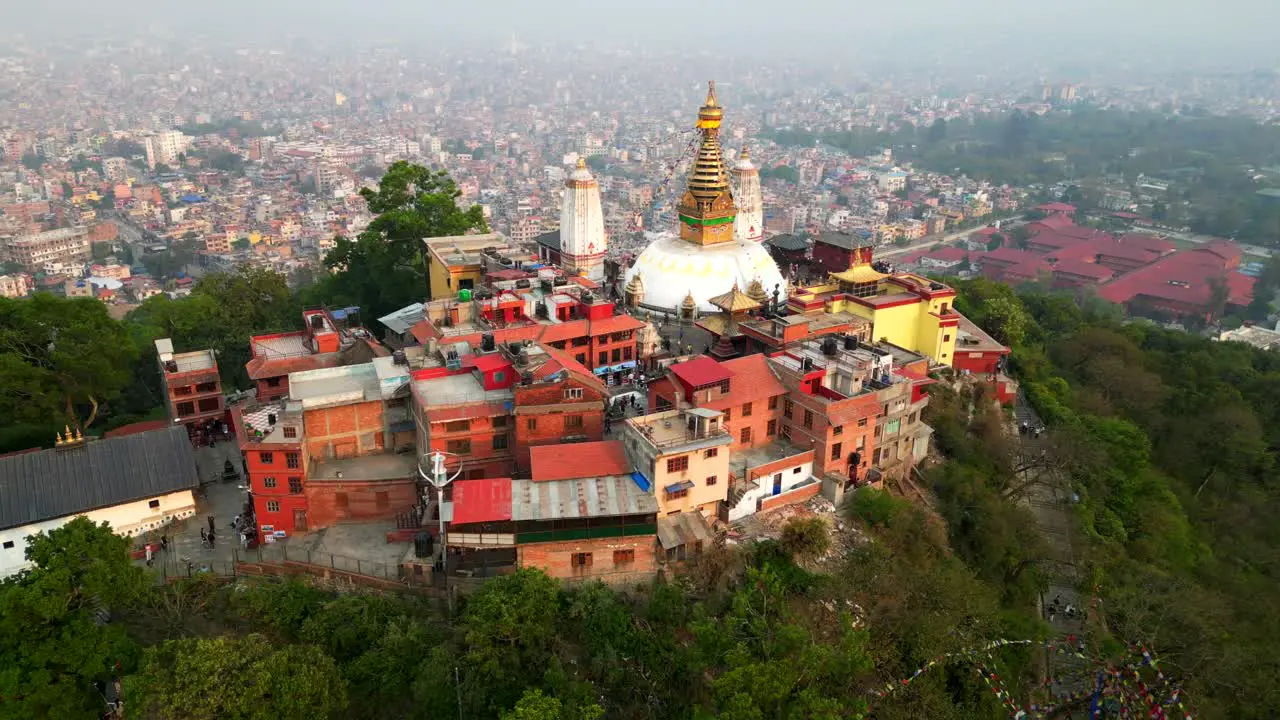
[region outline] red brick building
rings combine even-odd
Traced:
[[[873,250],[866,239],[853,234],[839,233],[822,233],[815,240],[812,250],[812,260],[826,272],[842,272],[857,264],[870,263]]]
[[[266,402],[288,396],[288,377],[290,373],[364,363],[373,358],[388,355],[386,350],[360,333],[346,328],[325,308],[311,308],[303,312],[304,330],[253,336],[250,341],[252,357],[246,365],[246,372],[255,385],[258,400]]]
[[[775,440],[779,435],[787,390],[773,373],[765,354],[756,354],[720,362],[704,355],[670,366],[666,375],[649,384],[650,412],[658,412],[679,406],[711,409],[723,412],[725,426],[732,438],[731,452],[763,445]]]
[[[605,411],[609,394],[604,384],[565,352],[546,346],[532,345],[516,354],[515,368],[520,374],[520,382],[512,387],[514,398],[514,435],[517,473],[523,477],[531,473],[531,451],[541,446],[556,446],[566,443],[586,443],[603,439]],[[581,452],[582,446],[572,448],[573,453]]]
[[[447,466],[452,470],[461,470],[463,478],[511,477],[515,468],[515,455],[512,439],[513,386],[517,380],[517,371],[513,362],[495,349],[475,355],[458,355],[463,349],[445,351],[453,354],[449,362],[457,365],[413,371],[412,394],[417,427],[417,447],[420,453],[441,452],[448,454]]]
[[[216,358],[211,350],[175,353],[171,339],[155,340],[169,418],[174,422],[187,425],[189,429],[212,420],[218,420],[224,417],[225,405]]]
[[[628,315],[615,315],[615,304],[578,288],[551,287],[550,292],[530,287],[498,291],[486,290],[487,296],[470,301],[444,300],[427,303],[424,309],[425,318],[409,330],[420,344],[441,346],[466,343],[472,348],[480,346],[487,334],[500,346],[531,341],[562,350],[609,386],[624,382],[636,366],[639,359],[636,334],[645,323]],[[539,303],[545,308],[541,316],[536,311],[532,316],[523,309]]]
[[[555,468],[556,479],[513,480],[506,478],[456,481],[452,488],[452,518],[447,535],[449,571],[488,575],[503,572],[503,567],[535,567],[558,579],[573,581],[601,581],[615,583],[639,583],[651,581],[657,567],[656,543],[657,503],[650,490],[640,487],[630,474],[601,475],[581,466],[575,473]]]
[[[308,514],[308,502],[304,491],[306,470],[303,461],[303,430],[301,416],[297,413],[286,415],[284,402],[247,406],[233,406],[232,411],[233,424],[248,473],[248,483],[254,504],[255,520],[263,535],[284,532],[288,536],[309,530],[312,524]]]

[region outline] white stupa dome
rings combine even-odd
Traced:
[[[753,279],[759,279],[769,297],[777,286],[782,300],[786,297],[786,284],[775,262],[766,249],[759,243],[738,241],[705,246],[685,242],[672,233],[645,233],[649,244],[626,272],[624,279],[628,282],[637,274],[642,274],[645,291],[643,305],[658,308],[676,310],[691,292],[701,312],[711,312],[717,309],[708,302],[711,298],[729,291],[737,283],[739,288],[748,287]]]

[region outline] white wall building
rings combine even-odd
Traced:
[[[199,483],[194,453],[184,427],[172,427],[119,437],[64,443],[53,449],[0,457],[0,577],[6,577],[28,566],[24,553],[28,536],[58,528],[82,514],[95,523],[108,522],[115,533],[131,537],[196,514],[194,492]]]

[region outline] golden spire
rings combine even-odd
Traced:
[[[751,282],[748,287],[746,294],[754,300],[764,306],[768,301],[768,295],[759,277],[757,275]]]
[[[576,169],[583,169],[587,167],[586,161],[584,157],[579,156],[576,163]]]
[[[716,97],[714,81],[710,81],[705,104],[699,109],[697,127],[702,137],[687,184],[687,190],[677,207],[680,217],[682,239],[702,245],[733,241],[732,225],[736,210],[718,136],[724,112]]]

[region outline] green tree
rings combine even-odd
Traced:
[[[482,210],[477,204],[463,211],[458,204],[461,193],[445,171],[436,171],[401,161],[389,168],[376,189],[364,188],[361,193],[369,209],[376,217],[354,242],[341,237],[325,259],[326,266],[338,272],[325,286],[340,297],[352,299],[372,316],[379,316],[422,297],[421,286],[407,280],[414,273],[425,282],[427,297],[433,294],[424,239],[487,230]]]
[[[150,589],[142,570],[130,562],[130,540],[113,534],[107,524],[96,525],[81,516],[61,527],[29,537],[25,557],[33,567],[0,582],[0,655],[6,659],[0,669],[0,718],[101,718],[104,708],[100,691],[136,662],[137,647],[113,615],[134,606]]]
[[[231,242],[230,245],[234,250],[241,251],[250,249],[251,243],[248,237],[239,237]]]
[[[947,135],[947,124],[946,120],[942,118],[938,118],[933,121],[929,128],[928,135],[928,142],[932,144],[936,144],[945,140]]]
[[[596,720],[604,715],[604,710],[597,704],[567,710],[559,699],[544,695],[540,689],[527,690],[513,709],[502,713],[501,720]]]
[[[95,208],[100,211],[106,211],[113,210],[115,205],[115,199],[114,190],[109,188],[103,192],[100,198],[95,204]]]
[[[782,547],[793,557],[807,561],[823,556],[831,547],[830,530],[827,524],[821,517],[797,518],[790,519],[783,527],[780,539]]]
[[[116,399],[129,380],[130,368],[138,354],[123,326],[108,315],[105,305],[91,298],[68,299],[37,292],[31,299],[23,301],[0,299],[0,412],[11,421],[46,422],[56,419],[86,429],[96,421],[102,405]]]
[[[91,247],[92,257],[95,262],[103,262],[113,254],[113,248],[111,242],[94,242]]]
[[[21,164],[28,169],[34,171],[39,171],[43,164],[43,159],[38,155],[31,152],[27,152],[22,155],[21,160]]]
[[[345,682],[333,660],[313,645],[287,645],[277,648],[262,635],[252,634],[245,637],[185,638],[147,649],[139,672],[125,679],[126,700],[144,717],[187,718],[194,720],[269,720],[275,718],[337,718],[347,705]]]

